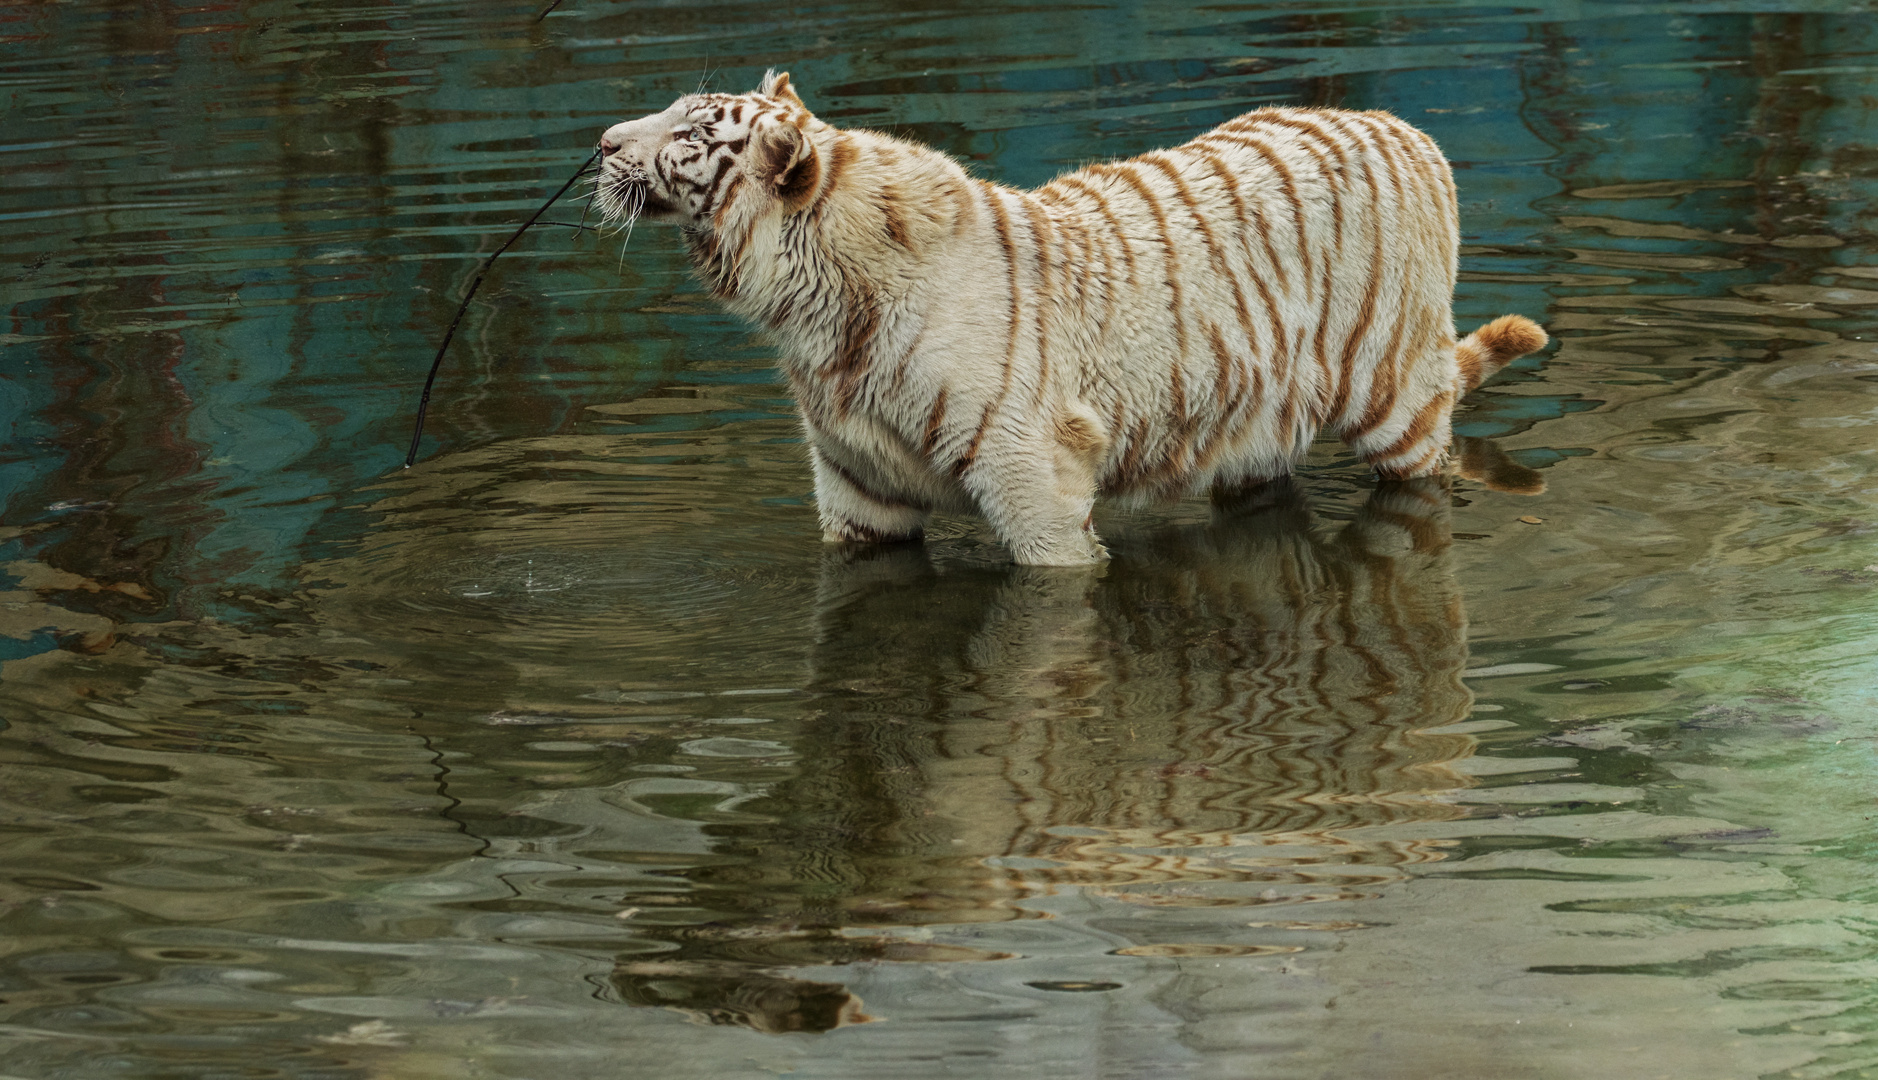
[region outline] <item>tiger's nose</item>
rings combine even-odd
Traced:
[[[620,147],[618,143],[608,139],[602,139],[600,143],[600,148],[604,156],[610,156],[616,152]]]

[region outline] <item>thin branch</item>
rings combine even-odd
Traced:
[[[596,149],[571,177],[480,266],[441,342],[424,385],[411,442],[405,463],[407,470],[415,462],[433,386],[448,347],[470,303],[495,260],[502,254],[564,194],[574,185],[601,156],[602,150]]]

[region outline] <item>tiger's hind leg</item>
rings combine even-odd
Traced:
[[[1355,432],[1346,427],[1341,433],[1349,445],[1387,481],[1437,475],[1446,463],[1451,439],[1451,413],[1458,398],[1508,362],[1545,346],[1549,338],[1537,324],[1522,316],[1510,315],[1497,318],[1457,342],[1449,338],[1437,348],[1412,354],[1407,364],[1408,377],[1393,387],[1382,421]],[[1373,413],[1367,410],[1359,424],[1367,423]]]
[[[910,500],[883,492],[852,470],[831,459],[812,443],[810,449],[815,481],[816,504],[825,543],[885,543],[915,541],[922,539],[930,508]]]

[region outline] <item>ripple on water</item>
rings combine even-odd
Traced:
[[[1112,951],[1117,955],[1140,957],[1204,958],[1248,957],[1297,953],[1303,952],[1305,947],[1249,944],[1187,944],[1169,943],[1126,947]]]
[[[1057,1075],[1847,1075],[1871,1068],[1870,836],[1873,318],[1869,83],[1875,22],[1844,3],[1631,5],[1620,19],[1498,9],[1300,5],[1282,15],[1174,5],[898,12],[841,4],[776,13],[568,3],[543,25],[500,5],[406,5],[396,17],[80,1],[32,7],[11,79],[9,268],[7,528],[48,569],[7,585],[19,638],[0,640],[0,821],[17,874],[0,874],[8,1075],[472,1075],[616,1076],[621,1034],[673,1076],[923,1076],[966,1057],[986,1079]],[[410,374],[476,263],[628,100],[663,106],[728,40],[787,56],[812,107],[944,145],[993,178],[1031,183],[1070,163],[1174,144],[1256,100],[1338,101],[1415,118],[1462,164],[1463,318],[1522,311],[1560,341],[1469,397],[1465,425],[1545,474],[1516,510],[1462,460],[1454,548],[1399,549],[1395,506],[1331,540],[1350,507],[1284,528],[1203,529],[1204,507],[1114,515],[1116,560],[1089,584],[1011,571],[971,526],[940,522],[932,548],[844,565],[817,545],[800,434],[762,346],[680,279],[675,245],[645,233],[625,259],[536,231],[509,252],[451,356],[423,466],[350,501],[403,447]],[[365,535],[308,569],[309,595],[191,622],[227,595]],[[862,1024],[832,1039],[749,1039]]]
[[[498,514],[468,537],[446,529],[416,528],[381,535],[379,544],[350,558],[323,561],[309,570],[327,583],[322,615],[342,629],[377,639],[397,639],[418,631],[446,637],[495,663],[519,649],[530,652],[568,648],[657,646],[675,656],[736,656],[804,621],[813,591],[813,545],[750,541],[747,533],[684,545],[637,538],[620,530],[622,514],[592,515],[612,519],[615,530],[575,521],[540,527],[507,528]]]

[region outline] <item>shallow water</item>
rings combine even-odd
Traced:
[[[564,4],[537,24],[535,6],[78,3],[0,5],[0,273],[10,321],[0,329],[0,761],[0,1077],[584,1078],[663,1077],[1878,1077],[1873,773],[1878,687],[1878,255],[1871,232],[1878,27],[1866,2],[947,7]],[[537,229],[499,263],[452,348],[419,468],[397,470],[424,365],[479,259],[575,167],[599,129],[699,85],[742,89],[782,65],[823,117],[906,132],[1026,185],[1076,163],[1165,145],[1268,101],[1390,109],[1428,129],[1456,162],[1466,238],[1457,320],[1529,313],[1560,342],[1470,397],[1460,479],[1379,491],[1340,447],[1325,443],[1292,485],[1216,519],[1199,503],[1097,515],[1117,557],[1100,575],[1015,569],[979,524],[947,521],[924,548],[837,553],[816,541],[807,465],[767,348],[689,285],[673,237]]]

